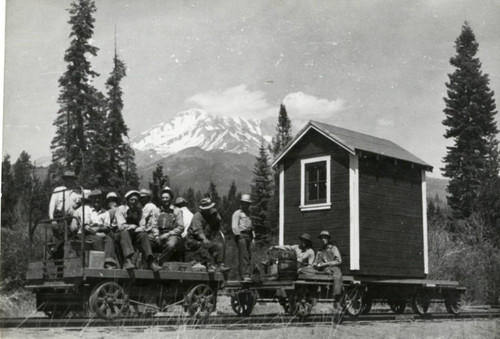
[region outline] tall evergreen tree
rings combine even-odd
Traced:
[[[252,220],[259,243],[268,243],[273,232],[268,220],[268,207],[272,192],[272,174],[269,162],[269,158],[264,141],[262,141],[253,171],[254,177],[252,181],[252,197],[253,203],[251,207]]]
[[[102,96],[93,85],[92,80],[99,75],[93,70],[87,56],[97,56],[98,48],[91,44],[95,20],[93,15],[97,11],[93,0],[77,0],[71,4],[69,9],[71,30],[70,37],[70,46],[66,51],[64,59],[67,63],[66,71],[59,80],[60,94],[58,100],[60,107],[55,120],[56,134],[51,143],[53,161],[63,161],[67,168],[80,172],[88,149],[88,143],[92,141],[94,135],[89,129],[89,125],[93,125],[97,121],[102,122]]]
[[[10,161],[10,155],[6,154],[4,157],[2,163],[2,182],[1,189],[2,193],[1,198],[1,226],[4,227],[12,228],[16,220],[14,211],[18,198],[18,194],[16,189],[12,165]]]
[[[216,184],[212,181],[210,181],[208,189],[205,195],[211,198],[212,202],[215,202],[218,208],[220,209],[221,207],[221,202],[222,202],[221,198],[218,193]]]
[[[194,213],[197,209],[196,207],[198,202],[196,199],[194,189],[191,187],[190,186],[185,194],[185,198],[187,202],[187,206],[190,211]]]
[[[450,64],[456,68],[454,72],[448,76],[450,81],[446,83],[447,95],[445,99],[446,107],[444,111],[446,117],[442,122],[447,128],[444,136],[453,140],[454,144],[450,146],[444,159],[443,175],[450,178],[447,190],[449,194],[447,200],[456,217],[467,217],[477,210],[477,199],[482,183],[494,180],[498,175],[499,165],[497,134],[498,130],[494,117],[497,112],[494,97],[494,93],[489,87],[489,76],[482,73],[480,60],[476,55],[479,45],[471,28],[467,22],[462,27],[461,33],[455,42],[455,46],[457,54],[450,59]]]
[[[152,175],[152,179],[153,181],[149,183],[149,187],[152,192],[153,196],[152,200],[157,206],[161,206],[161,202],[160,193],[162,188],[169,185],[169,177],[163,173],[163,165],[160,163],[158,163],[155,170]]]
[[[14,179],[16,190],[19,195],[23,196],[29,193],[32,187],[32,174],[34,167],[31,161],[30,156],[26,151],[22,151],[16,162],[14,163],[13,167],[13,171]]]
[[[269,149],[272,155],[275,156],[291,141],[292,137],[291,126],[291,122],[288,116],[285,105],[281,103],[278,119],[278,123],[276,129],[276,135],[272,139],[271,146],[270,144]]]

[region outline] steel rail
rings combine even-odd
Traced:
[[[401,322],[443,320],[490,319],[500,318],[500,311],[489,311],[485,312],[470,312],[462,313],[458,316],[446,313],[435,313],[422,316],[415,314],[402,314],[386,313],[361,315],[356,319],[346,315],[336,319],[330,314],[313,314],[303,319],[281,314],[256,315],[247,317],[241,317],[233,315],[214,315],[203,321],[191,317],[181,316],[126,317],[109,321],[97,318],[71,318],[53,319],[44,317],[22,318],[0,318],[0,328],[70,328],[93,327],[140,327],[163,326],[216,327],[241,327],[264,326],[270,327],[288,325],[306,325],[343,323],[388,321],[389,322]]]

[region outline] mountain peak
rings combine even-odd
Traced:
[[[216,115],[198,108],[194,108],[177,113],[171,120],[163,122],[152,128],[140,134],[132,140],[132,148],[141,151],[153,151],[162,156],[173,154],[190,147],[199,147],[205,151],[220,150],[236,153],[248,152],[256,155],[262,139],[270,142],[273,129],[270,125],[260,120]]]

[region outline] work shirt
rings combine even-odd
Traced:
[[[163,234],[167,233],[181,237],[184,230],[184,224],[183,215],[182,211],[178,208],[174,206],[169,206],[167,209],[161,208],[158,216],[157,221],[152,227],[152,232],[155,237]]]
[[[232,220],[232,230],[234,234],[235,235],[239,235],[243,232],[244,233],[252,233],[253,229],[252,220],[243,210],[239,209],[233,213]]]
[[[202,212],[196,212],[193,217],[191,224],[188,231],[188,237],[192,238],[199,241],[203,241],[207,239],[212,239],[216,232],[219,233],[220,231],[221,216],[217,213],[209,218],[209,220],[205,219],[201,213]]]
[[[49,218],[52,219],[54,218],[54,214],[57,210],[61,214],[72,216],[74,212],[81,200],[81,195],[73,190],[69,190],[64,186],[59,186],[54,189],[50,199],[49,208]],[[63,204],[64,206],[64,212],[63,209]]]
[[[283,246],[286,248],[295,251],[297,256],[297,261],[302,264],[307,265],[309,266],[313,264],[315,259],[315,254],[313,249],[311,248],[306,249],[305,251],[301,249],[299,245],[293,245],[289,246]]]
[[[143,215],[143,219],[145,224],[140,226],[145,226],[146,232],[151,232],[153,227],[157,222],[157,219],[159,215],[159,210],[157,206],[153,203],[151,202],[147,202],[149,203],[145,204],[142,210]]]
[[[73,218],[71,224],[70,229],[72,232],[79,231],[76,233],[81,234],[83,229],[87,226],[93,225],[92,224],[92,212],[93,208],[89,205],[84,205],[79,207],[75,210],[73,214]]]
[[[184,230],[182,234],[182,237],[185,238],[187,234],[189,228],[191,224],[193,217],[193,213],[185,206],[184,206],[179,209],[182,211]]]
[[[138,207],[132,209],[127,205],[120,205],[116,210],[115,216],[116,222],[116,226],[119,231],[127,230],[130,226],[134,225],[138,227],[146,224],[142,213],[142,209]]]
[[[341,264],[342,263],[342,259],[341,258],[340,253],[337,247],[331,244],[328,244],[327,246],[317,253],[316,260],[315,258],[314,264],[325,263],[329,263],[328,267],[329,266],[337,266]]]
[[[105,209],[97,210],[93,208],[91,212],[91,227],[95,228],[104,227],[110,229],[111,225],[110,220],[110,214]],[[97,232],[96,235],[101,236],[105,236],[105,233],[101,232]]]

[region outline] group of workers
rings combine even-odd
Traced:
[[[174,199],[172,191],[168,186],[161,189],[161,204],[158,208],[152,201],[152,191],[145,189],[128,191],[124,196],[124,203],[120,204],[118,193],[110,192],[105,195],[99,190],[81,192],[75,188],[76,176],[71,172],[65,172],[62,178],[65,185],[57,187],[51,197],[49,212],[49,219],[67,218],[70,222],[70,233],[79,238],[84,237],[94,250],[105,252],[104,267],[109,269],[118,268],[121,261],[123,269],[135,269],[134,254],[140,252],[148,267],[154,271],[161,270],[163,264],[174,259],[200,263],[206,266],[208,271],[229,271],[224,265],[224,236],[221,230],[221,217],[210,198],[203,198],[199,204],[199,211],[193,214],[187,207],[187,201],[181,197]],[[337,247],[333,245],[328,231],[322,231],[319,236],[323,244],[322,249],[315,255],[310,234],[305,233],[300,236],[298,245],[272,247],[295,251],[300,268],[307,267],[331,274],[334,281],[334,298],[338,298],[342,290],[341,257]],[[232,216],[231,228],[238,248],[239,276],[243,281],[251,281],[251,247],[255,240],[255,232],[250,215],[251,195],[243,194],[240,200],[240,207]]]

